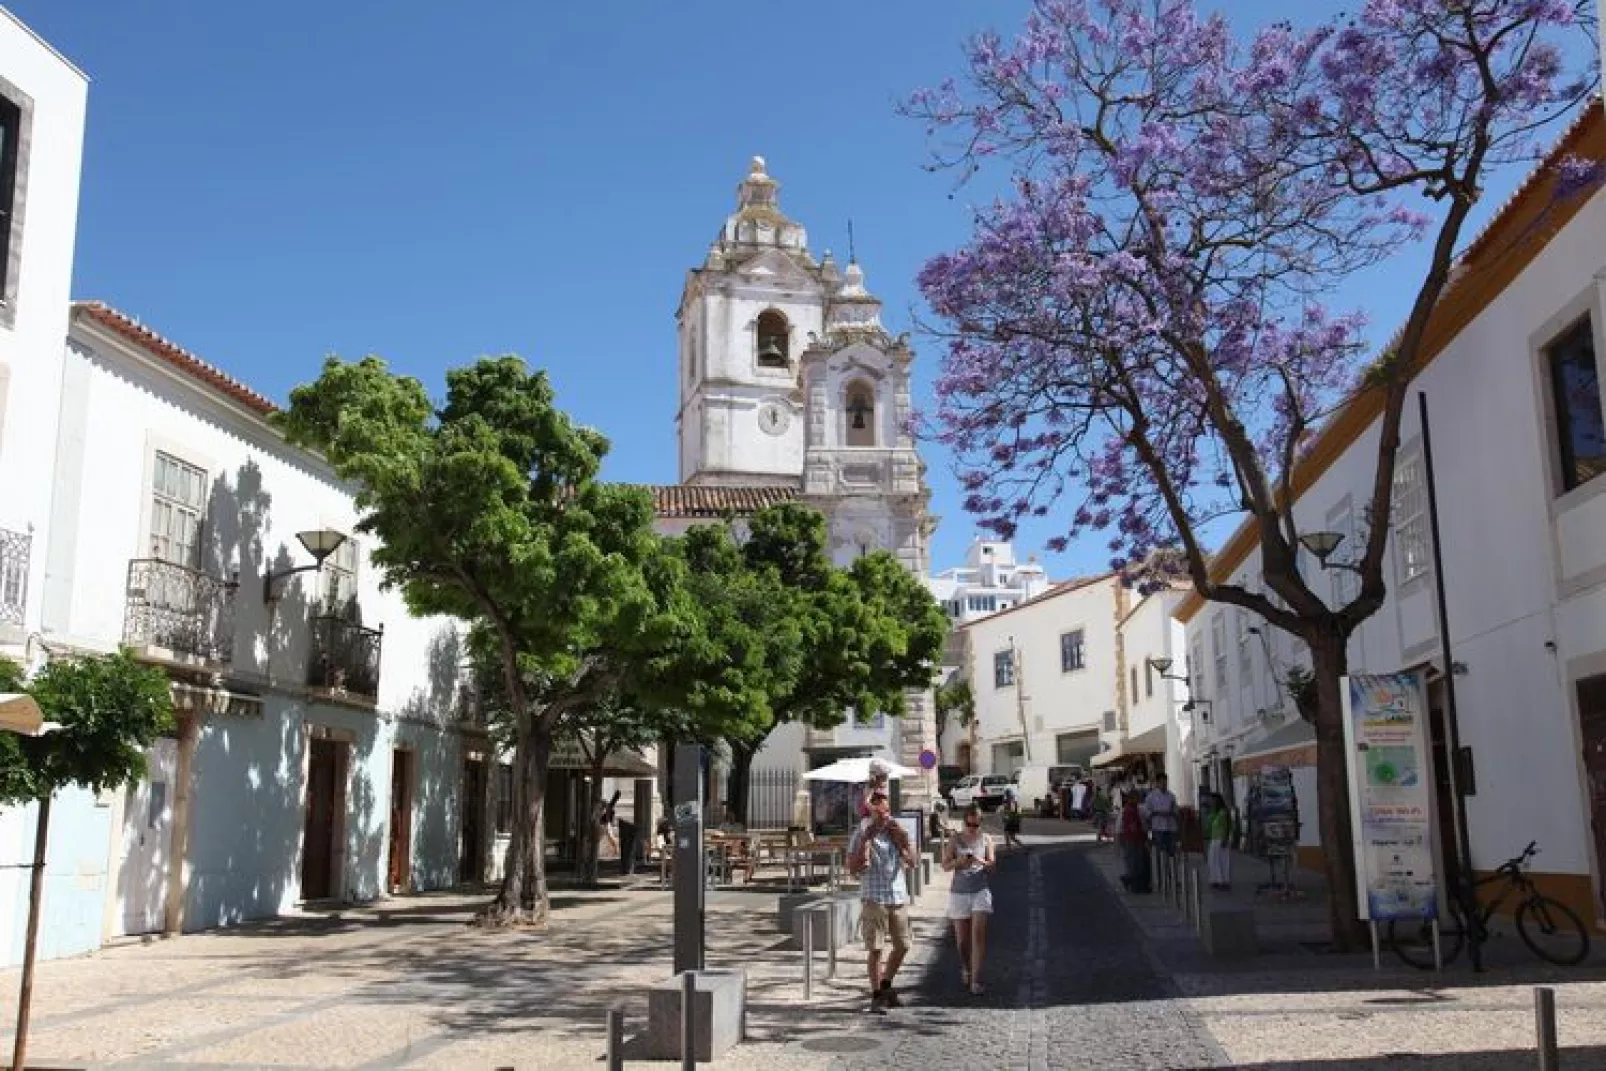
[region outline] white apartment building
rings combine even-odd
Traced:
[[[1116,770],[1143,757],[1163,756],[1163,761],[1146,763],[1146,774],[1162,770],[1181,804],[1193,806],[1197,790],[1193,759],[1198,749],[1198,710],[1188,705],[1184,626],[1173,616],[1184,595],[1180,590],[1168,589],[1145,596],[1132,596],[1135,603],[1120,621],[1117,646],[1126,669],[1112,710],[1116,716],[1101,725],[1101,753],[1092,760],[1094,768]]]
[[[1348,664],[1356,674],[1430,666],[1436,759],[1443,770],[1444,663],[1436,609],[1437,587],[1445,587],[1461,742],[1472,749],[1476,792],[1466,800],[1473,866],[1485,873],[1538,838],[1538,884],[1599,924],[1606,918],[1606,526],[1606,418],[1599,378],[1606,347],[1606,192],[1599,183],[1568,187],[1557,165],[1567,156],[1606,162],[1606,119],[1597,100],[1467,250],[1429,330],[1428,354],[1404,414],[1388,562],[1389,600],[1352,638]],[[1203,753],[1240,779],[1262,761],[1294,765],[1309,856],[1318,851],[1314,749],[1286,694],[1287,671],[1306,657],[1294,644],[1239,611],[1189,598],[1180,607],[1197,695],[1210,705]],[[1362,510],[1375,463],[1377,402],[1367,395],[1351,405],[1321,434],[1294,478],[1299,529],[1345,536],[1330,560],[1344,561],[1364,538]],[[1444,575],[1437,570],[1427,514],[1427,478],[1416,390],[1428,400]],[[1259,573],[1253,535],[1244,528],[1216,556],[1220,577],[1256,585]],[[1305,559],[1310,575],[1337,600],[1353,594],[1354,575]],[[1447,826],[1439,837],[1446,858],[1456,850]]]
[[[1033,554],[1025,563],[1017,563],[1013,545],[1006,541],[991,541],[978,538],[967,549],[964,564],[935,573],[927,579],[928,587],[955,625],[964,624],[1012,607],[1046,592],[1051,587],[1046,572]]]

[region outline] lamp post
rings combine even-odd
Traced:
[[[297,539],[314,561],[313,565],[296,567],[276,572],[269,571],[264,577],[263,600],[266,605],[274,602],[273,586],[274,582],[298,573],[319,570],[327,558],[346,542],[346,534],[328,529],[319,529],[297,532]]]
[[[1189,716],[1190,727],[1189,740],[1189,754],[1186,762],[1179,767],[1179,772],[1187,772],[1192,783],[1187,786],[1191,791],[1185,793],[1184,798],[1197,796],[1198,787],[1193,758],[1198,753],[1198,741],[1196,729],[1193,721],[1190,697],[1185,703],[1183,709]],[[1189,683],[1189,677],[1185,675],[1174,675],[1169,672],[1175,661],[1169,657],[1162,656],[1146,658],[1146,665],[1153,670],[1165,681]]]

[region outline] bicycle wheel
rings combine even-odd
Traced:
[[[1589,953],[1589,938],[1586,926],[1573,910],[1560,902],[1535,894],[1518,906],[1515,918],[1517,931],[1524,943],[1540,958],[1557,965],[1570,966],[1582,962]]]
[[[1388,939],[1395,952],[1403,962],[1418,969],[1431,970],[1435,968],[1432,923],[1427,920],[1395,920],[1389,923]],[[1459,955],[1465,939],[1465,927],[1461,924],[1459,911],[1451,907],[1451,919],[1441,921],[1439,935],[1441,964],[1448,965]]]

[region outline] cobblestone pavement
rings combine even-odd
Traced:
[[[908,995],[905,1007],[868,1021],[841,1045],[863,1040],[864,1051],[839,1058],[832,1071],[893,1068],[981,1067],[1002,1069],[1101,1068],[1120,1069],[1207,1068],[1227,1066],[1225,1058],[1195,1015],[1144,950],[1137,927],[1121,905],[1111,897],[1089,858],[1093,846],[1028,837],[1039,842],[1026,851],[1003,854],[994,884],[995,907],[986,967],[988,993],[974,998],[961,988],[957,952],[951,939],[943,940],[925,975]]]

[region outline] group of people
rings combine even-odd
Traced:
[[[1168,788],[1165,776],[1160,774],[1146,791],[1135,786],[1124,786],[1117,789],[1120,811],[1117,839],[1121,846],[1123,859],[1123,883],[1130,891],[1148,893],[1151,887],[1149,846],[1169,857],[1177,852],[1181,816],[1177,798]],[[1233,832],[1233,815],[1220,793],[1210,793],[1204,797],[1205,809],[1201,815],[1210,887],[1220,891],[1231,887],[1231,844]]]

